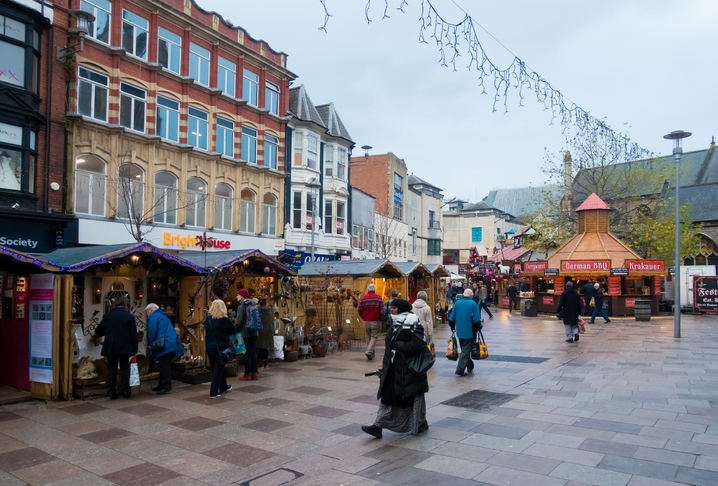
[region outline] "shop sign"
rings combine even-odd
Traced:
[[[586,271],[593,272],[607,272],[611,269],[611,264],[610,260],[583,261],[567,260],[561,260],[561,271],[568,272],[582,272]]]
[[[625,302],[625,306],[628,308],[635,308],[635,302],[642,299],[636,298],[627,298]]]
[[[718,311],[718,277],[714,276],[704,276],[694,278],[694,305],[699,311],[710,312]]]
[[[0,142],[9,144],[18,145],[22,145],[23,132],[23,128],[18,126],[11,125],[3,123],[0,123]]]
[[[31,276],[29,295],[30,341],[30,381],[42,383],[53,383],[53,352],[53,292],[54,274],[35,274]]]
[[[674,267],[670,267],[668,270],[670,276],[674,276],[675,274],[675,269]]]
[[[337,230],[339,231],[343,231],[344,229],[344,221],[338,220],[337,219],[336,226]]]
[[[554,297],[552,296],[543,296],[543,304],[546,305],[553,305],[554,301]]]
[[[312,262],[312,257],[311,253],[296,251],[287,250],[286,252],[294,257],[293,264],[297,266],[302,266],[303,264]],[[313,262],[324,262],[335,261],[335,255],[320,254],[315,253]]]
[[[349,255],[341,255],[340,258],[341,261],[348,261],[352,259],[353,258]]]
[[[665,272],[665,265],[663,261],[635,260],[627,260],[625,263],[626,268],[633,273],[634,272]]]
[[[179,246],[184,249],[187,248],[198,247],[197,239],[202,235],[195,235],[187,234],[183,235],[179,233],[175,235],[169,232],[162,232],[162,244],[168,246]],[[208,248],[221,249],[230,249],[231,242],[226,240],[221,240],[217,238],[213,238],[212,245]]]
[[[538,272],[545,271],[548,267],[548,262],[527,262],[523,263],[523,268],[524,272]]]
[[[45,253],[50,252],[59,247],[64,246],[64,230],[58,230],[50,229],[50,223],[41,221],[23,220],[18,220],[6,218],[0,220],[0,246],[4,246],[16,250],[27,253]],[[58,239],[58,231],[61,233]]]
[[[466,275],[467,271],[467,264],[459,264],[458,267],[458,271],[459,275]]]
[[[611,276],[613,277],[608,277],[608,294],[612,296],[617,296],[621,294],[621,277],[615,276]]]
[[[544,270],[544,276],[558,276],[559,274],[559,269],[553,269],[547,268],[545,269]]]
[[[612,268],[611,271],[611,275],[614,276],[628,276],[629,272],[629,268]]]
[[[627,280],[631,280],[636,281],[641,280],[644,278],[641,276],[626,276],[625,279]]]
[[[655,276],[657,277],[654,277],[654,295],[660,295],[661,293],[661,280],[659,276]]]
[[[395,188],[394,197],[394,201],[400,204],[402,204],[402,197],[403,195],[401,191]]]
[[[508,296],[504,296],[501,301],[502,303],[502,305],[508,306],[509,304],[509,298]]]
[[[562,279],[554,279],[554,294],[560,294],[564,292],[564,280]]]

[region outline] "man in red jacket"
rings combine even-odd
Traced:
[[[370,284],[366,295],[361,298],[358,308],[359,315],[364,322],[365,332],[367,343],[365,354],[368,360],[373,360],[375,353],[374,349],[380,332],[381,325],[380,321],[381,317],[381,312],[384,305],[383,299],[375,292],[376,288],[374,284]]]

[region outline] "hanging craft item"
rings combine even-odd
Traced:
[[[203,232],[202,236],[196,236],[197,245],[201,248],[204,253],[204,262],[206,268],[206,252],[207,248],[212,248],[214,241],[214,237],[207,237],[206,232]]]

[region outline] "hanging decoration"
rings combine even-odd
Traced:
[[[471,268],[476,268],[481,262],[481,260],[478,254],[476,247],[471,247],[469,256],[468,265]]]
[[[518,103],[521,107],[528,92],[534,92],[537,102],[543,104],[544,109],[551,112],[551,125],[557,123],[562,126],[564,138],[572,136],[587,140],[600,140],[617,159],[632,160],[653,158],[653,152],[643,148],[631,141],[624,135],[611,129],[606,123],[596,118],[568,99],[537,73],[529,69],[524,61],[517,57],[495,38],[514,58],[508,68],[500,69],[490,60],[477,34],[477,28],[491,34],[466,12],[464,18],[458,23],[447,22],[438,12],[430,0],[421,0],[421,12],[419,34],[419,42],[427,44],[433,40],[439,51],[439,65],[457,70],[457,63],[466,53],[468,61],[465,68],[478,73],[482,94],[488,94],[486,86],[491,86],[494,98],[493,107],[495,113],[502,104],[504,113],[509,111],[509,93],[512,88],[518,90]],[[325,12],[324,24],[318,29],[326,32],[330,15],[324,0],[319,0]],[[372,0],[366,0],[365,13],[368,24],[372,21],[369,15]],[[389,18],[389,0],[384,0],[384,11],[382,19]],[[404,9],[408,4],[407,0],[399,0],[397,10],[405,13]]]

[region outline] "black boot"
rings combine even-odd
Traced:
[[[382,437],[382,428],[374,425],[369,425],[371,426],[363,426],[361,427],[362,431],[379,439],[383,438]]]
[[[427,431],[429,428],[428,422],[424,421],[419,427],[418,429],[418,433],[422,433]]]

